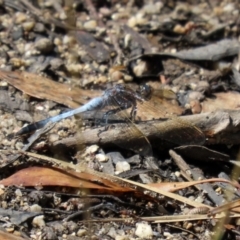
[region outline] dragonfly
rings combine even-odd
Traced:
[[[137,139],[136,143],[129,145],[127,139],[125,143],[118,144],[124,148],[128,148],[145,156],[152,155],[152,148],[150,143],[148,139],[143,132],[139,129],[135,123],[137,113],[139,104],[147,103],[152,97],[154,91],[152,87],[146,84],[140,85],[139,89],[135,91],[128,87],[122,84],[117,84],[113,87],[109,88],[104,91],[103,95],[98,97],[94,98],[87,103],[80,107],[63,113],[56,116],[50,117],[45,119],[28,125],[19,130],[18,132],[9,136],[12,137],[30,133],[43,127],[50,122],[55,123],[60,121],[66,118],[86,112],[90,112],[103,110],[103,114],[102,118],[103,122],[104,120],[105,130],[107,130],[108,120],[110,115],[117,115],[119,118],[124,120],[128,125],[129,139]],[[200,130],[194,127],[189,124],[189,128],[192,129],[192,133],[196,135],[201,135]],[[176,96],[170,91],[164,91],[169,94],[165,94],[164,98],[173,98]],[[130,114],[126,114],[126,110],[130,110]]]

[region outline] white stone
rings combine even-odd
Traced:
[[[115,228],[111,227],[108,233],[106,234],[112,238],[115,238],[116,237],[116,233]]]
[[[138,222],[140,223],[136,223],[136,228],[135,235],[136,235],[141,239],[151,239],[153,235],[153,231],[151,227],[148,223],[144,222]]]
[[[85,22],[83,25],[83,27],[87,30],[96,30],[97,24],[98,23],[94,20],[92,20]]]
[[[165,237],[169,239],[172,239],[173,237],[173,235],[172,234],[168,232],[164,232],[163,235]]]
[[[115,240],[129,240],[129,237],[128,237],[124,235],[116,235]]]
[[[134,28],[137,24],[137,20],[135,16],[131,17],[128,21],[128,23],[127,23],[129,27]]]
[[[227,13],[231,13],[234,9],[235,10],[236,7],[234,3],[230,3],[228,4],[223,7],[223,11]]]
[[[130,170],[130,164],[128,162],[124,161],[119,161],[118,163],[117,161],[116,167],[116,171],[119,173]]]
[[[99,147],[98,145],[92,145],[86,149],[86,154],[92,154],[98,151]]]
[[[37,204],[33,204],[33,205],[29,207],[29,211],[32,212],[41,212],[42,210],[41,206],[40,206]]]
[[[162,7],[163,7],[163,3],[159,2],[155,3],[150,3],[146,4],[143,8],[144,13],[149,14],[154,14],[159,13]]]
[[[44,216],[42,215],[35,217],[32,222],[32,225],[36,227],[40,227],[40,228],[45,226]]]
[[[95,159],[96,157],[96,161],[97,160],[100,162],[107,162],[109,160],[108,156],[107,156],[104,154],[96,154]]]
[[[80,237],[85,236],[87,234],[87,230],[85,229],[79,229],[77,233],[77,236]]]
[[[17,189],[16,188],[15,193],[17,197],[21,197],[22,195],[22,193],[20,189]]]

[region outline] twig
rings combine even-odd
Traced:
[[[194,145],[227,144],[240,144],[239,132],[240,130],[240,111],[235,110],[224,110],[213,112],[180,117],[173,120],[165,121],[158,120],[150,122],[143,122],[137,125],[141,132],[149,139],[156,138],[168,141],[170,135],[172,140],[175,136],[182,136],[187,130],[189,134],[189,139],[184,139],[183,136],[179,145],[196,144]],[[73,146],[80,143],[88,145],[97,144],[101,145],[114,144],[119,145],[124,142],[126,146],[126,141],[129,141],[129,145],[138,139],[140,136],[133,136],[129,139],[129,124],[114,124],[115,128],[111,128],[107,131],[103,131],[100,135],[98,131],[104,128],[93,129],[85,131],[72,137],[55,142],[54,145],[63,144],[69,146]],[[194,133],[194,126],[195,126],[203,132],[203,137],[199,132],[198,139],[193,134],[192,139],[190,133]],[[178,119],[187,123],[181,127],[181,124],[178,124]]]
[[[184,172],[190,177],[191,177],[191,170],[187,163],[183,160],[183,158],[174,151],[173,150],[169,150],[169,154],[173,159],[174,161],[180,169]]]

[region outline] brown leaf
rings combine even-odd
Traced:
[[[17,185],[26,186],[30,186],[34,187],[39,186],[60,186],[76,188],[98,189],[103,190],[108,190],[124,192],[125,191],[134,191],[128,188],[124,188],[106,179],[88,173],[69,171],[62,170],[62,169],[46,167],[31,167],[29,168],[23,169],[9,177],[0,181],[0,184],[7,186]]]
[[[185,182],[174,182],[156,183],[148,184],[148,186],[150,186],[158,188],[162,190],[170,192],[174,192],[185,188],[199,184],[213,182],[225,182],[233,185],[234,186],[236,185],[227,180],[218,178],[213,178],[211,179],[206,179],[197,181]]]
[[[0,70],[0,78],[6,81],[18,89],[31,96],[42,99],[46,99],[51,100],[58,103],[63,104],[71,108],[75,108],[82,104],[86,103],[86,98],[92,98],[100,95],[101,93],[97,91],[92,91],[84,90],[74,87],[72,90],[69,85],[56,82],[44,77],[32,73],[17,71],[11,72]]]
[[[25,239],[21,237],[16,235],[5,232],[0,230],[0,240],[23,240]]]
[[[205,100],[202,104],[202,112],[210,112],[215,111],[219,109],[228,109],[239,110],[240,108],[240,103],[239,105],[240,99],[240,94],[236,92],[218,92],[220,93],[215,93],[215,98],[209,98]]]

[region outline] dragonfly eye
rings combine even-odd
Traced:
[[[152,87],[146,84],[144,84],[140,86],[138,92],[145,100],[149,100],[151,98],[152,92]]]

